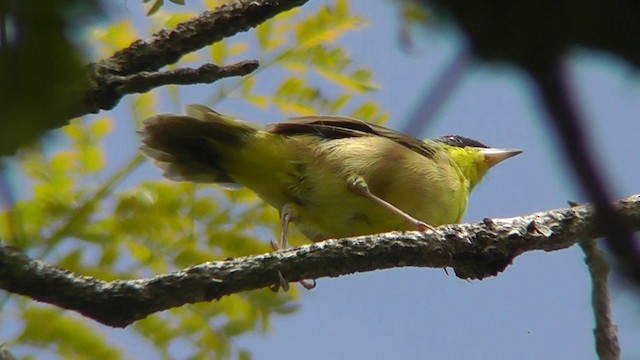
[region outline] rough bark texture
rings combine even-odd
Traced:
[[[580,243],[580,245],[586,255],[585,260],[590,272],[592,283],[592,304],[596,325],[594,331],[594,335],[596,342],[596,351],[600,360],[615,360],[620,359],[620,348],[617,335],[617,327],[613,321],[613,317],[610,304],[608,285],[608,278],[610,270],[604,255],[598,248],[596,241],[592,240],[588,240]]]
[[[602,235],[594,225],[594,214],[591,206],[585,205],[506,219],[486,219],[482,222],[441,226],[434,232],[396,232],[352,238],[329,240],[282,251],[200,264],[180,271],[144,279],[106,282],[91,277],[81,276],[27,257],[16,249],[6,246],[0,247],[0,288],[80,313],[106,325],[124,327],[153,313],[185,304],[212,300],[243,291],[267,287],[278,282],[277,272],[281,271],[289,281],[346,275],[352,273],[407,266],[440,268],[453,267],[458,277],[469,279],[479,279],[497,274],[505,269],[515,257],[527,251],[537,250],[552,251],[569,247],[581,240],[594,239]],[[640,230],[640,194],[615,203],[615,207],[635,230]]]
[[[148,40],[137,40],[128,47],[117,52],[110,57],[87,67],[87,89],[85,97],[67,117],[71,118],[114,108],[122,97],[128,94],[144,92],[166,84],[182,84],[211,83],[221,78],[233,76],[242,76],[250,73],[257,68],[257,61],[245,62],[224,66],[209,64],[199,69],[182,69],[170,72],[158,72],[162,67],[177,62],[182,56],[241,32],[247,31],[278,14],[304,4],[308,0],[237,0],[226,4],[179,24],[174,30],[163,29],[155,34]],[[192,75],[182,74],[176,77],[176,72],[181,70]],[[199,72],[203,76],[195,76]]]

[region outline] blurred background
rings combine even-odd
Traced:
[[[226,64],[245,59],[261,59],[259,71],[242,79],[224,79],[211,85],[171,86],[124,98],[115,109],[86,117],[48,135],[34,150],[21,152],[6,163],[4,181],[11,194],[12,221],[23,225],[5,231],[2,237],[22,247],[33,257],[105,280],[150,276],[206,261],[265,252],[278,224],[276,210],[267,208],[246,191],[230,192],[211,186],[172,183],[138,153],[137,129],[141,120],[157,112],[182,112],[184,103],[202,103],[222,112],[263,125],[301,114],[318,113],[357,116],[404,132],[432,89],[434,82],[467,45],[463,34],[448,22],[430,18],[428,26],[410,25],[400,3],[389,1],[315,1],[214,46],[184,57],[176,67],[207,63]],[[157,314],[126,329],[113,329],[88,321],[73,313],[3,293],[0,336],[18,358],[151,358],[360,359],[595,359],[590,281],[581,250],[575,246],[567,250],[521,254],[501,275],[480,281],[464,281],[439,269],[401,268],[319,280],[314,290],[296,289],[287,294],[258,291],[229,297],[220,302],[191,305]],[[413,136],[425,138],[457,133],[492,146],[521,148],[525,153],[496,167],[472,194],[464,221],[517,216],[567,206],[567,200],[585,201],[547,124],[528,75],[510,64],[471,62],[430,121]],[[594,154],[614,184],[618,199],[640,192],[640,159],[636,150],[640,126],[640,87],[636,71],[624,61],[605,53],[576,49],[567,57],[572,88],[588,127]],[[130,1],[103,4],[105,15],[73,33],[89,61],[96,61],[129,44],[214,6],[214,1],[188,1],[185,7],[166,2],[154,15],[145,16],[151,5]],[[611,297],[624,359],[640,358],[640,308],[637,295],[614,276]],[[300,237],[294,244],[307,243]]]

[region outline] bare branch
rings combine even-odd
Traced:
[[[202,83],[212,83],[222,78],[234,76],[244,76],[254,71],[258,66],[258,61],[243,61],[241,62],[221,67],[214,64],[206,64],[196,69],[184,68],[169,71],[159,72],[141,72],[133,75],[123,76],[114,76],[112,82],[115,91],[121,96],[134,93],[143,93],[151,90],[159,86],[171,84],[182,85]]]
[[[608,247],[617,258],[619,264],[625,275],[635,280],[635,285],[640,285],[640,245],[635,239],[631,230],[617,214],[611,204],[612,198],[610,191],[611,187],[594,158],[591,156],[593,145],[589,143],[583,126],[584,122],[574,102],[567,77],[568,75],[563,60],[558,58],[536,65],[531,65],[529,69],[538,85],[542,104],[549,113],[549,122],[554,127],[575,174],[577,180],[593,202],[598,214],[595,225],[599,227],[606,238]]]
[[[200,264],[177,272],[144,279],[106,282],[91,277],[79,276],[65,270],[31,259],[16,249],[8,246],[0,247],[0,288],[67,309],[73,310],[104,324],[117,327],[123,327],[156,312],[190,303],[209,301],[243,291],[267,287],[278,282],[278,270],[290,281],[338,276],[380,269],[409,266],[438,268],[453,267],[460,278],[478,279],[497,274],[505,269],[515,257],[525,252],[535,250],[553,251],[570,247],[581,239],[593,239],[602,235],[593,224],[595,220],[591,206],[584,205],[572,208],[556,210],[508,219],[486,219],[482,222],[441,226],[434,232],[397,232],[325,241],[282,251]],[[620,213],[636,230],[640,230],[640,194],[615,203]]]
[[[585,261],[589,269],[592,281],[592,303],[596,324],[594,331],[594,335],[596,342],[596,350],[600,360],[615,360],[620,359],[620,348],[617,336],[617,327],[613,321],[610,303],[608,284],[608,278],[610,270],[603,253],[598,249],[597,244],[593,239],[579,243],[586,256]]]
[[[160,82],[156,85],[140,72],[154,72],[167,65],[175,63],[184,55],[254,27],[280,13],[302,5],[309,0],[236,0],[181,23],[173,30],[164,29],[152,35],[151,40],[137,40],[128,47],[117,52],[110,58],[88,65],[88,89],[82,102],[69,113],[69,118],[111,109],[117,104],[124,95],[135,92],[131,90],[139,87],[145,91],[164,84]],[[226,72],[216,79],[202,80],[197,82],[212,82],[223,77],[245,75],[256,69],[245,64],[244,72]],[[141,76],[136,79],[144,79],[142,85],[133,85],[131,75]],[[123,79],[127,79],[130,85],[122,86]],[[190,81],[185,83],[197,83]]]

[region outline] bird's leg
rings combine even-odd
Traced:
[[[357,195],[362,196],[371,200],[377,204],[400,216],[413,225],[420,231],[432,230],[436,231],[434,227],[413,217],[392,204],[377,196],[371,192],[365,180],[361,176],[353,175],[347,181],[347,185],[350,191]]]
[[[288,226],[297,216],[297,210],[293,204],[285,204],[280,211],[281,223],[281,229],[279,238],[277,242],[271,241],[272,248],[276,251],[287,249]],[[273,286],[270,290],[277,291],[281,286],[284,291],[288,291],[289,287],[289,284],[280,271],[278,270],[279,284]],[[316,284],[314,279],[310,281],[304,280],[298,281],[305,289],[309,290],[315,288]]]

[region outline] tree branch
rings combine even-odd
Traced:
[[[404,130],[408,134],[412,134],[416,135],[430,123],[432,122],[437,113],[443,106],[456,88],[463,81],[463,76],[473,60],[473,55],[467,44],[463,44],[446,68],[442,70],[428,90],[422,97],[419,107],[412,113]]]
[[[259,65],[257,61],[245,61],[221,67],[214,64],[206,64],[196,69],[188,68],[182,68],[170,71],[156,72],[141,72],[136,74],[125,76],[114,76],[112,79],[112,85],[116,92],[122,95],[136,93],[143,93],[151,90],[157,87],[170,84],[181,85],[204,83],[212,83],[218,80],[226,77],[247,75],[257,69]]]
[[[212,300],[243,291],[267,287],[278,282],[277,272],[281,271],[289,281],[337,276],[380,269],[409,266],[438,268],[453,267],[459,278],[478,279],[497,274],[505,269],[515,257],[525,252],[535,250],[553,251],[570,247],[581,239],[593,239],[603,235],[594,224],[595,216],[591,205],[574,207],[506,219],[486,219],[482,222],[441,226],[434,232],[397,232],[325,241],[282,251],[200,264],[180,271],[144,279],[105,282],[91,277],[76,275],[68,271],[31,259],[16,249],[8,246],[0,246],[0,288],[80,313],[109,326],[124,327],[153,313],[185,304]],[[614,203],[616,208],[635,230],[640,230],[640,194]]]
[[[68,118],[71,118],[114,108],[123,96],[135,92],[140,88],[143,92],[168,83],[177,83],[172,81],[166,81],[171,77],[166,73],[157,73],[158,76],[149,78],[148,73],[139,74],[145,72],[154,72],[167,65],[175,63],[184,55],[256,26],[280,13],[302,5],[309,0],[236,0],[181,23],[173,30],[163,29],[152,35],[151,40],[137,40],[128,47],[117,52],[110,58],[88,65],[88,89],[82,102],[69,112]],[[239,64],[219,68],[228,70],[219,72],[217,76],[211,76],[212,65],[207,65],[209,72],[201,69],[204,78],[182,77],[180,84],[209,83],[224,77],[245,75],[255,70],[257,62],[250,66],[248,62],[241,66],[242,71],[230,71],[229,67],[238,67]],[[193,69],[175,70],[188,72]],[[133,84],[140,80],[142,84]],[[128,84],[123,87],[123,81]]]
[[[600,360],[613,360],[620,359],[620,348],[617,336],[617,327],[614,322],[611,310],[608,286],[608,278],[610,270],[604,255],[598,248],[595,240],[589,240],[579,243],[586,256],[585,261],[589,269],[592,281],[592,304],[596,325],[594,331],[594,335],[596,342],[596,351]]]
[[[593,145],[589,143],[583,126],[584,122],[571,96],[571,91],[567,78],[568,74],[562,59],[556,58],[548,62],[530,66],[529,70],[536,81],[539,89],[542,104],[549,113],[549,121],[554,127],[575,174],[577,180],[593,202],[598,214],[595,225],[601,228],[606,239],[608,247],[617,258],[619,264],[625,275],[635,280],[636,285],[640,284],[640,248],[631,230],[623,220],[617,214],[611,203],[610,185],[595,159],[591,156]]]

